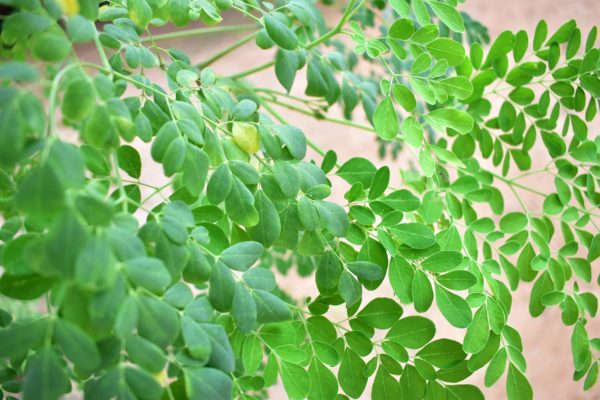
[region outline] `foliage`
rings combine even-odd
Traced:
[[[96,0],[7,0],[13,11],[2,22],[0,125],[1,294],[20,304],[45,297],[48,311],[42,314],[0,312],[1,389],[8,398],[53,399],[77,390],[90,399],[195,399],[262,398],[280,378],[290,399],[358,398],[369,390],[373,399],[481,399],[481,389],[462,381],[483,368],[487,387],[505,377],[508,399],[532,399],[520,334],[509,324],[513,293],[522,282],[532,282],[529,311],[536,318],[548,307],[559,307],[564,325],[572,326],[573,377],[591,389],[598,377],[600,342],[585,326],[598,309],[593,264],[600,256],[598,224],[600,139],[587,128],[596,115],[600,93],[600,66],[595,27],[585,36],[572,20],[551,33],[543,20],[533,33],[504,31],[489,46],[486,28],[455,9],[457,0],[349,0],[336,26],[327,27],[319,7],[307,0],[268,2],[217,0],[116,0],[100,6]],[[338,161],[335,151],[323,151],[276,112],[281,106],[324,120],[365,130],[414,160],[412,169],[400,171],[401,187],[389,186],[395,172],[361,157]],[[252,33],[195,66],[183,51],[158,46],[165,39],[249,29]],[[209,66],[252,40],[261,49],[275,48],[274,59],[227,78]],[[276,276],[295,265],[302,276],[313,274],[320,296],[302,301],[278,289]],[[464,331],[463,343],[436,335],[436,324],[421,314],[436,307],[449,324]],[[523,176],[552,175],[556,191],[547,195],[522,183]],[[255,87],[248,76],[272,68],[283,90]],[[329,200],[334,174],[350,184],[343,206]],[[216,26],[152,35],[153,27],[170,24],[182,27],[196,20]],[[157,187],[139,179],[153,166],[149,158],[162,167],[164,178]],[[217,25],[231,13],[242,13],[252,25]],[[541,209],[528,209],[519,196],[524,190],[540,197]],[[289,94],[299,73],[306,74],[305,98]],[[96,47],[100,63],[77,52],[86,43]],[[378,287],[391,284],[395,298],[377,297]],[[505,210],[505,196],[515,197],[522,211]],[[550,160],[544,168],[534,169],[533,152]],[[348,318],[336,322],[328,311],[343,308]],[[353,114],[365,113],[373,127],[351,120]],[[345,118],[329,117],[328,109],[340,106]],[[307,157],[307,146],[320,155],[318,164]],[[161,74],[161,82],[148,79],[148,72]],[[58,129],[58,117],[68,129]]]

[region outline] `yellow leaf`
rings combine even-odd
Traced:
[[[71,16],[78,15],[80,11],[80,7],[79,0],[59,0],[59,3],[62,10],[66,16]]]
[[[260,139],[258,131],[255,125],[247,123],[240,123],[234,122],[232,132],[234,141],[238,147],[242,149],[245,153],[252,154],[258,152],[260,145]]]

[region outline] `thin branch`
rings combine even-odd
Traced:
[[[229,46],[210,57],[197,65],[198,68],[204,68],[208,66],[232,52],[252,40],[258,35],[259,31],[258,31],[246,36],[238,41]]]
[[[238,25],[231,25],[208,27],[178,31],[144,37],[140,38],[140,42],[144,43],[145,42],[157,41],[170,40],[185,37],[227,32],[252,30],[257,28],[257,24],[242,24]]]

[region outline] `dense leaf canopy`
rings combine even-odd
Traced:
[[[262,399],[279,379],[290,399],[356,399],[368,392],[373,399],[483,399],[481,389],[464,381],[483,368],[487,387],[504,381],[508,400],[532,399],[520,333],[511,326],[512,293],[524,282],[531,282],[529,312],[536,318],[548,307],[560,309],[563,324],[570,326],[573,365],[564,369],[587,390],[597,383],[600,341],[586,324],[597,315],[600,247],[600,138],[587,127],[596,117],[600,95],[600,52],[596,45],[597,29],[584,33],[571,20],[552,33],[542,20],[533,33],[504,31],[490,43],[486,28],[455,8],[458,0],[353,0],[337,5],[340,17],[334,26],[327,26],[320,5],[308,0],[283,0],[272,3],[249,0],[6,0],[9,11],[0,23],[0,204],[1,220],[0,397],[51,400],[78,390],[88,399]],[[323,151],[277,112],[282,107],[373,134],[383,157],[412,156],[412,166],[399,172],[360,157],[340,161],[333,150]],[[248,36],[196,64],[182,50],[162,47],[166,39],[247,30]],[[255,43],[257,57],[273,54],[265,63],[228,77],[210,66],[246,43]],[[292,268],[312,278],[320,295],[303,300],[278,288],[277,277]],[[334,174],[349,184],[343,205],[329,200]],[[521,180],[532,175],[554,179],[553,192],[544,194]],[[448,324],[464,332],[462,343],[437,334],[439,324]],[[254,86],[252,74],[265,70],[273,74],[273,88]],[[43,299],[45,312],[24,312],[18,306]],[[538,197],[540,207],[529,209],[519,195],[527,192]],[[163,174],[150,183],[142,179],[154,163]],[[233,26],[225,21],[236,12],[251,23]],[[300,85],[298,75],[307,77],[303,96],[289,94]],[[434,308],[442,313],[437,323],[420,314]],[[332,308],[348,314],[342,321],[332,318]],[[381,296],[383,284],[393,289],[393,298]],[[328,115],[332,107],[344,111],[341,119]],[[171,25],[171,33],[153,34],[162,25]],[[207,27],[182,28],[199,19]],[[518,203],[518,211],[505,209],[505,201]],[[84,56],[83,48],[96,48],[96,56]]]

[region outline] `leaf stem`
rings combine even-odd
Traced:
[[[145,198],[138,205],[142,206],[145,204],[152,198],[158,194],[161,194],[162,197],[162,195],[161,191],[168,187],[174,183],[174,179],[160,186],[155,188],[154,191]]]
[[[48,132],[47,132],[49,136],[56,135],[57,128],[55,115],[56,101],[61,80],[67,72],[76,67],[78,67],[82,64],[77,63],[73,63],[66,66],[56,74],[52,82],[51,88],[49,96],[48,117],[49,117]]]
[[[304,98],[292,95],[288,93],[283,92],[269,88],[254,88],[253,91],[268,94],[273,97],[284,97],[288,99],[293,100],[308,105],[309,105],[320,101],[324,99],[316,98],[318,99],[312,99]],[[325,105],[314,104],[320,107],[325,107]]]
[[[117,180],[118,189],[120,194],[120,200],[122,204],[122,208],[124,212],[127,212],[127,196],[124,187],[119,168],[120,168],[118,160],[116,153],[112,154],[113,163],[115,171],[115,176]]]
[[[244,37],[238,41],[229,46],[210,57],[196,66],[199,68],[204,68],[210,65],[220,59],[229,54],[240,47],[254,39],[258,34],[260,32],[256,31],[251,34]]]
[[[185,37],[227,32],[251,30],[256,28],[257,24],[242,24],[238,25],[227,25],[223,26],[207,27],[171,32],[163,34],[146,36],[139,39],[141,43],[154,41],[170,40]]]
[[[96,29],[94,37],[94,42],[98,51],[101,60],[104,67],[110,71],[112,71],[112,69],[109,61],[107,57],[102,44],[100,40],[98,31]]]
[[[265,63],[255,67],[239,73],[229,76],[230,79],[237,79],[245,77],[261,71],[269,68],[275,64],[274,60],[269,62]]]
[[[367,131],[375,134],[375,130],[371,127],[367,125],[354,122],[349,120],[332,117],[322,114],[317,111],[312,112],[292,104],[286,103],[274,98],[268,98],[261,95],[261,99],[273,104],[275,104],[286,108],[312,117],[319,120],[322,120],[347,126]]]

